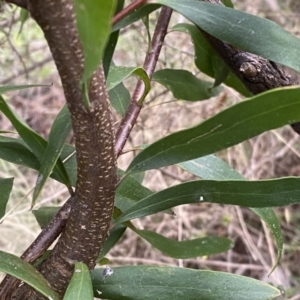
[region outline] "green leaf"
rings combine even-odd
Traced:
[[[124,84],[121,82],[109,91],[109,96],[110,102],[113,108],[122,116],[124,116],[129,105],[131,99],[129,91],[125,88]]]
[[[153,4],[148,4],[150,5],[145,5],[137,9],[128,15],[118,22],[113,26],[112,31],[117,31],[135,22],[148,15],[154,11],[161,7],[161,5]]]
[[[88,268],[84,263],[80,262],[76,262],[75,265],[74,272],[65,294],[63,300],[93,300],[94,298],[93,294],[93,290],[90,272]]]
[[[159,3],[170,7],[183,15],[198,26],[203,30],[221,40],[248,52],[253,53],[266,58],[270,60],[290,67],[300,73],[300,67],[298,63],[298,50],[300,47],[300,40],[286,31],[274,22],[223,6],[205,2],[194,0],[176,1],[178,0],[156,0],[155,3]]]
[[[49,140],[41,162],[41,164],[34,191],[32,201],[32,205],[33,207],[43,187],[53,170],[59,158],[64,146],[65,141],[70,132],[72,128],[70,116],[69,111],[66,104],[59,113],[53,123],[49,136]],[[68,174],[62,164],[61,172],[64,174],[61,174],[63,178],[68,178],[68,183],[69,189],[71,185],[68,176]]]
[[[180,259],[185,259],[222,253],[230,249],[233,245],[232,241],[224,237],[207,237],[184,241],[176,241],[165,237],[152,231],[144,230],[139,230],[135,229],[134,231],[144,239],[149,242],[152,246],[161,251],[164,255],[175,258]]]
[[[234,5],[233,5],[231,0],[222,0],[222,2],[223,2],[225,6],[232,8],[234,8]]]
[[[136,174],[127,176],[122,180],[117,189],[116,192],[115,206],[121,211],[123,212],[125,211],[135,204],[140,200],[152,194],[153,192],[149,189],[142,185],[135,177]],[[168,214],[173,214],[173,212],[171,209],[168,210],[164,212]],[[120,177],[121,176],[125,173],[121,170],[119,170]]]
[[[98,258],[98,261],[102,260],[105,256],[115,245],[118,242],[125,232],[127,228],[127,227],[121,224],[115,226],[110,230],[109,235],[107,239],[104,244],[100,254]]]
[[[4,114],[10,121],[21,137],[30,149],[40,162],[42,161],[46,147],[47,147],[47,141],[30,128],[27,124],[14,113],[1,96],[0,97],[0,109]],[[58,160],[56,165],[54,169],[55,176],[60,179],[59,181],[67,185],[69,184],[69,178],[64,176],[65,173],[64,166],[61,160]]]
[[[140,67],[129,67],[111,66],[110,69],[107,79],[107,89],[108,91],[115,87],[129,76],[134,75],[138,76],[144,83],[145,89],[143,95],[139,101],[140,102],[142,102],[150,90],[151,89],[149,77],[148,76],[144,69]]]
[[[25,9],[21,8],[20,14],[20,18],[19,18],[21,22],[20,27],[18,34],[19,36],[22,31],[24,25],[27,20],[28,20],[29,16],[29,11]]]
[[[40,170],[40,163],[36,156],[29,150],[27,145],[25,144],[23,140],[13,138],[5,137],[0,135],[0,158],[13,163],[22,165],[36,170]],[[64,164],[66,170],[72,186],[76,186],[77,170],[76,156],[74,155],[75,147],[65,144],[61,156],[61,160],[66,159],[72,155]],[[51,174],[51,178],[54,178],[60,182],[65,183],[55,172]]]
[[[221,159],[213,155],[208,155],[210,156],[206,156],[177,164],[181,168],[194,175],[204,179],[211,180],[246,180],[245,178]]]
[[[6,206],[9,199],[9,198],[13,185],[14,178],[0,178],[0,195],[1,193],[0,202],[0,220],[5,214]]]
[[[226,109],[200,124],[195,127],[174,133],[152,144],[135,157],[131,163],[127,171],[128,173],[139,172],[157,168],[189,160],[210,154],[229,147],[269,130],[288,124],[293,123],[300,120],[298,111],[300,106],[300,88],[296,87],[287,87],[289,88],[276,89],[260,94]],[[288,98],[288,102],[283,100]]]
[[[0,135],[0,158],[2,159],[13,163],[18,164],[37,170],[39,169],[40,164],[38,160],[34,154],[27,148],[27,146],[22,140],[3,136]]]
[[[151,300],[155,299],[164,300],[201,300],[218,300],[222,299],[239,300],[249,300],[249,295],[251,295],[251,300],[262,300],[271,299],[281,295],[279,290],[267,284],[251,278],[222,272],[207,271],[173,267],[145,266],[127,266],[113,268],[114,274],[108,277],[104,280],[102,276],[103,269],[97,269],[92,272],[92,278],[95,296],[102,299],[119,300]]]
[[[239,79],[230,71],[227,77],[224,76],[225,71],[229,70],[227,66],[223,60],[219,56],[216,52],[204,37],[199,29],[195,26],[191,24],[176,24],[171,30],[184,32],[188,33],[191,37],[194,45],[195,51],[195,64],[200,71],[211,77],[216,78],[220,81],[220,79],[224,79],[224,83],[229,86],[233,88],[245,96],[251,96],[251,94],[245,87]]]
[[[245,178],[221,159],[213,155],[209,155],[204,157],[189,161],[178,164],[179,167],[187,171],[192,174],[200,177],[204,179],[221,180],[246,180]],[[273,267],[271,273],[279,263],[282,254],[283,244],[283,239],[281,230],[280,223],[275,213],[272,208],[249,208],[256,214],[266,223],[270,230],[275,240],[278,251],[277,254],[277,259]]]
[[[117,208],[124,212],[125,211],[142,199],[145,198],[153,193],[151,190],[145,187],[140,183],[132,176],[126,176],[121,182],[118,187],[116,191],[116,199],[115,204]]]
[[[167,69],[156,71],[153,76],[153,80],[161,84],[171,91],[173,95],[176,99],[182,100],[193,101],[204,100],[208,99],[217,95],[221,92],[222,88],[213,88],[213,83],[198,79],[198,78],[188,71],[185,70]]]
[[[117,220],[118,224],[136,218],[138,218],[153,214],[178,205],[207,202],[212,203],[216,203],[245,206],[248,207],[268,207],[283,206],[298,203],[300,203],[300,178],[292,177],[278,179],[254,181],[224,181],[202,180],[183,183],[153,194],[141,200],[122,214]]]
[[[116,31],[111,33],[104,52],[103,59],[103,66],[105,77],[107,77],[109,70],[110,67],[112,62],[112,58],[118,41],[119,35],[119,31]],[[124,5],[124,0],[118,0],[116,4],[115,14],[119,12],[123,9]]]
[[[50,288],[47,282],[43,276],[32,266],[30,264],[11,254],[0,251],[0,271],[4,272],[10,275],[19,279],[32,287],[40,293],[49,299],[58,300],[60,299],[56,292]]]
[[[9,92],[16,91],[24,89],[26,89],[34,87],[49,87],[49,85],[14,85],[12,86],[0,86],[0,95],[4,94]]]
[[[36,210],[32,210],[32,212],[38,223],[41,229],[45,228],[48,225],[60,208],[61,207],[57,207],[51,206],[52,207],[43,206]]]
[[[111,24],[111,20],[115,10],[116,0],[106,1],[108,0],[100,0],[96,1],[92,0],[75,0],[74,3],[76,15],[76,18],[79,36],[82,44],[85,61],[85,65],[82,80],[85,84],[89,81],[93,73],[98,67],[102,58],[105,47],[110,34]]]

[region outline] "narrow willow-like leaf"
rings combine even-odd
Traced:
[[[3,136],[0,136],[0,158],[9,162],[22,165],[33,169],[38,170],[40,166],[40,164],[38,160],[34,154],[29,150],[26,144],[22,140]]]
[[[254,181],[220,181],[206,180],[194,181],[180,184],[151,195],[143,199],[123,213],[117,221],[117,223],[121,223],[133,219],[153,214],[178,205],[207,202],[214,203],[237,205],[249,207],[268,207],[283,206],[298,203],[300,203],[300,178],[293,177],[278,179]]]
[[[11,254],[1,251],[0,252],[0,271],[1,271],[19,279],[32,287],[47,298],[47,299],[58,300],[60,299],[56,292],[50,288],[46,280],[33,266],[17,257]]]
[[[25,23],[28,19],[29,18],[29,14],[28,10],[21,8],[20,15],[20,19],[19,17],[20,23],[21,21],[20,28],[18,34],[19,36],[22,31]]]
[[[109,91],[109,96],[110,102],[113,108],[122,116],[124,116],[129,105],[131,99],[129,91],[126,88],[122,82],[121,82]]]
[[[26,89],[34,87],[49,87],[49,85],[14,85],[12,86],[0,86],[0,95],[4,94],[9,92],[16,91],[24,89]]]
[[[104,71],[105,77],[107,77],[110,67],[112,64],[112,60],[115,49],[116,46],[118,41],[119,35],[119,29],[118,31],[112,32],[111,33],[108,41],[105,48],[102,62]],[[116,14],[122,10],[124,6],[124,0],[118,0],[116,4],[115,14]]]
[[[93,290],[90,272],[88,268],[84,263],[80,262],[76,262],[75,265],[73,275],[67,289],[65,294],[63,300],[92,300],[94,299],[93,294]]]
[[[151,300],[155,299],[164,300],[180,300],[184,299],[191,300],[218,300],[222,299],[239,300],[263,300],[272,299],[280,296],[280,291],[272,286],[257,280],[247,277],[221,272],[207,271],[173,267],[143,266],[128,266],[113,268],[113,274],[105,279],[102,277],[103,269],[97,269],[92,272],[92,278],[94,290],[94,296],[101,299],[120,300]]]
[[[127,171],[130,173],[143,171],[157,168],[189,160],[210,154],[229,147],[269,130],[288,124],[293,123],[300,120],[299,110],[300,104],[300,88],[296,87],[287,87],[289,88],[276,89],[260,94],[226,109],[200,124],[195,127],[174,133],[156,142],[149,146],[133,159]]]
[[[165,237],[152,231],[144,230],[137,230],[133,230],[144,239],[149,242],[152,246],[161,251],[164,255],[175,258],[180,259],[185,259],[222,253],[230,249],[233,245],[232,241],[224,237],[206,237],[183,241],[176,241]]]
[[[246,180],[245,178],[221,159],[213,155],[203,157],[189,161],[178,164],[178,166],[192,174],[200,177],[204,179],[219,180]],[[275,240],[278,249],[277,254],[277,259],[272,269],[272,271],[275,269],[279,262],[282,254],[283,244],[283,240],[282,233],[279,221],[273,209],[265,207],[267,208],[249,208],[256,214],[266,223],[270,230]]]
[[[191,36],[194,46],[195,52],[195,56],[194,58],[195,64],[200,71],[211,77],[216,78],[219,82],[224,80],[225,84],[233,88],[245,96],[251,96],[251,94],[245,87],[237,77],[231,72],[229,70],[225,63],[216,52],[204,37],[199,29],[194,24],[188,24],[182,23],[174,26],[171,30],[185,32]],[[227,71],[229,71],[227,77],[225,76]]]
[[[168,69],[164,69],[158,71],[154,73],[152,80],[157,82],[161,84],[171,91],[173,95],[176,99],[182,100],[193,101],[205,100],[215,96],[219,94],[223,89],[219,87],[214,88],[212,82],[205,81],[198,78],[188,71],[184,70]]]
[[[300,72],[300,67],[298,63],[298,50],[300,47],[300,40],[272,21],[223,6],[195,0],[187,0],[183,1],[173,0],[156,0],[152,2],[168,6],[182,14],[202,29],[215,37],[239,48],[266,58],[270,60],[290,67],[299,72]]]
[[[52,206],[50,207],[44,206],[36,210],[32,210],[32,212],[38,223],[41,229],[45,228],[48,225],[60,208],[61,207],[56,207]]]
[[[95,0],[75,0],[74,3],[76,15],[76,18],[79,36],[82,44],[85,61],[84,71],[82,81],[87,83],[91,76],[98,66],[102,58],[105,47],[110,34],[111,23],[111,19],[115,10],[116,0],[107,1],[103,0],[93,1]]]
[[[9,199],[9,198],[13,185],[14,178],[0,178],[0,195],[1,193],[0,202],[0,220],[5,214],[6,206]]]
[[[40,163],[37,157],[29,150],[27,145],[25,144],[23,140],[8,137],[0,136],[0,158],[13,163],[22,165],[33,169],[38,171],[40,168]],[[72,186],[76,185],[77,168],[75,152],[75,147],[65,144],[61,156],[61,160],[68,159],[66,158],[70,157],[64,164],[66,170]],[[54,171],[50,177],[60,182],[65,183]]]
[[[49,140],[42,159],[41,164],[34,191],[32,201],[32,206],[34,205],[43,187],[53,170],[59,158],[64,146],[65,141],[70,132],[72,127],[68,107],[65,105],[59,113],[53,123],[49,136]],[[68,178],[69,188],[71,184],[69,180],[67,171],[62,167],[63,177]]]
[[[121,224],[115,226],[110,230],[109,235],[106,241],[105,242],[100,254],[98,258],[98,261],[102,260],[105,256],[115,245],[118,242],[125,232],[127,228],[127,227]]]
[[[115,87],[128,77],[132,75],[135,75],[139,77],[144,83],[145,88],[144,91],[143,95],[139,101],[143,102],[143,100],[151,89],[150,85],[150,81],[147,74],[143,68],[139,67],[129,67],[111,66],[110,69],[107,79],[107,90],[109,91]]]
[[[30,149],[40,162],[42,161],[46,147],[47,147],[47,141],[34,131],[21,119],[13,112],[1,96],[0,97],[0,109],[4,114],[10,121],[21,137]],[[64,169],[64,166],[61,160],[59,159],[54,169],[55,174],[60,181],[67,185],[69,184],[69,179],[65,175],[66,173]]]
[[[141,184],[132,176],[126,176],[121,182],[116,191],[116,200],[115,204],[117,208],[118,208],[123,212],[125,211],[142,199],[145,198],[153,193],[151,190],[145,187]],[[119,173],[124,173],[120,171]]]

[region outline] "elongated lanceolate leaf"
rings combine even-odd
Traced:
[[[206,202],[236,205],[251,207],[268,207],[283,206],[298,203],[300,203],[300,178],[292,177],[279,179],[255,181],[220,181],[206,180],[194,181],[180,184],[151,195],[141,200],[122,214],[116,222],[121,223],[133,219],[153,214],[178,205]]]
[[[33,206],[35,202],[44,185],[52,172],[59,158],[64,146],[65,141],[70,132],[72,127],[68,107],[65,105],[59,113],[53,123],[49,136],[49,140],[42,159],[41,164],[34,191],[32,201]],[[69,187],[70,189],[70,181],[68,177],[68,173],[66,172],[65,168],[61,168],[61,171],[64,172],[63,177],[68,178]]]
[[[109,91],[109,96],[110,102],[113,108],[122,116],[124,116],[129,105],[131,99],[129,91],[126,88],[122,82],[121,82]]]
[[[21,137],[30,149],[40,162],[42,161],[46,147],[47,147],[47,141],[34,131],[22,120],[13,112],[1,96],[0,97],[0,109],[10,121]],[[60,181],[67,185],[69,184],[69,179],[65,175],[66,173],[64,169],[64,166],[61,160],[59,159],[54,169],[55,174]]]
[[[102,274],[104,269],[97,269],[92,272],[92,278],[94,290],[94,296],[101,299],[120,300],[152,300],[156,299],[163,300],[218,300],[222,299],[239,300],[263,300],[272,299],[280,295],[280,291],[272,286],[254,279],[242,276],[221,272],[207,271],[173,267],[142,266],[113,267],[113,274],[104,280]]]
[[[270,60],[290,67],[299,72],[300,72],[300,67],[298,63],[298,50],[300,47],[300,40],[285,30],[275,23],[269,20],[251,15],[240,11],[219,5],[195,0],[187,0],[183,1],[173,0],[156,0],[151,2],[169,6],[183,15],[202,29],[217,38],[235,46],[241,49],[258,55],[266,58]]]
[[[178,164],[178,166],[192,174],[200,177],[204,179],[219,180],[245,180],[245,178],[221,159],[213,155],[203,157],[189,161]],[[266,208],[249,208],[256,214],[266,223],[270,230],[275,240],[277,247],[277,259],[272,269],[272,272],[278,264],[282,255],[283,243],[282,231],[281,230],[280,223],[273,209],[265,207]]]
[[[107,239],[104,244],[100,254],[98,258],[98,262],[99,261],[104,258],[107,253],[111,250],[120,239],[126,231],[127,227],[121,224],[115,226],[110,230],[109,235]]]
[[[63,300],[92,300],[94,299],[93,294],[93,289],[92,285],[90,272],[88,268],[84,263],[80,262],[76,262],[75,265],[74,272],[65,294]]]
[[[16,91],[24,89],[26,89],[34,87],[49,87],[49,85],[15,85],[13,86],[0,86],[0,95],[4,94],[9,92]]]
[[[1,193],[0,202],[0,220],[5,214],[6,206],[9,199],[9,198],[13,185],[14,178],[0,178],[0,195]]]
[[[115,10],[116,0],[107,1],[103,0],[93,1],[95,0],[75,0],[74,3],[75,6],[76,18],[79,36],[82,44],[85,60],[85,66],[82,80],[85,82],[89,80],[92,74],[97,68],[102,58],[105,47],[110,33],[111,23],[111,19]]]
[[[213,155],[210,155],[188,161],[176,164],[181,168],[194,175],[207,180],[246,180],[245,178],[221,159]]]
[[[46,297],[47,299],[58,300],[60,299],[54,290],[50,288],[45,279],[33,266],[17,257],[11,254],[4,252],[0,251],[0,271],[8,274],[19,279],[32,287]]]
[[[202,80],[198,78],[188,71],[184,70],[168,69],[164,69],[158,71],[154,73],[152,80],[157,82],[161,84],[171,91],[173,95],[176,99],[183,100],[192,101],[205,100],[215,96],[219,94],[223,89],[219,87],[213,87],[213,82],[209,82]]]
[[[287,87],[289,88],[276,89],[260,94],[227,109],[214,116],[195,127],[172,134],[152,144],[135,157],[128,168],[127,172],[132,173],[153,169],[185,161],[210,154],[229,147],[269,130],[288,124],[293,123],[300,120],[299,110],[300,108],[300,88],[296,87]]]
[[[216,52],[204,37],[199,29],[194,24],[188,24],[183,23],[177,24],[171,30],[185,32],[191,36],[194,46],[195,52],[195,56],[194,58],[195,64],[200,71],[209,76],[218,79],[220,82],[220,78],[225,84],[233,88],[245,96],[251,96],[251,94],[245,87],[237,77],[230,70],[225,79],[223,72],[229,69],[225,63]]]
[[[129,67],[111,66],[110,69],[107,79],[107,90],[109,91],[115,87],[128,77],[132,75],[135,75],[139,77],[144,83],[145,89],[142,98],[138,100],[140,101],[144,101],[143,100],[151,89],[150,85],[150,81],[147,74],[143,68],[139,67]]]
[[[111,33],[105,49],[104,51],[102,63],[103,63],[103,68],[105,76],[106,77],[107,77],[109,70],[110,67],[112,63],[113,53],[114,55],[115,48],[117,44],[119,36],[119,29],[118,31],[112,32]],[[118,0],[116,4],[115,14],[116,14],[122,10],[124,6],[124,0]]]
[[[133,230],[140,236],[147,241],[154,247],[159,250],[165,255],[171,257],[179,259],[185,259],[222,253],[230,249],[233,245],[232,241],[224,237],[206,237],[183,241],[176,241],[165,237],[159,234],[152,231],[144,230]]]

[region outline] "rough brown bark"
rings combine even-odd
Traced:
[[[72,0],[59,1],[51,0],[29,0],[27,6],[32,16],[42,28],[48,43],[61,78],[66,99],[71,115],[76,147],[78,170],[77,184],[71,212],[65,228],[57,244],[47,259],[42,264],[39,269],[51,286],[62,296],[72,275],[75,261],[80,261],[86,263],[90,269],[94,268],[96,260],[107,237],[113,208],[116,180],[116,162],[114,148],[114,136],[109,102],[105,86],[105,80],[101,66],[93,75],[89,89],[89,94],[91,105],[90,110],[86,110],[83,104],[83,98],[79,86],[83,70],[84,58],[75,23],[75,14]],[[25,285],[15,291],[10,299],[45,299],[40,295]]]
[[[202,31],[205,37],[231,70],[241,81],[250,92],[254,94],[258,94],[271,89],[286,86],[296,85],[299,84],[277,64],[269,60],[254,54],[243,51],[224,42],[214,37],[203,31]],[[300,133],[300,123],[296,123],[291,125],[295,132]],[[220,0],[205,0],[203,1],[223,5]]]

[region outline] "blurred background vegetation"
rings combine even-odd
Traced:
[[[275,209],[281,222],[284,239],[284,250],[280,265],[272,274],[268,276],[276,257],[276,248],[268,229],[249,209],[205,203],[198,206],[182,206],[175,208],[176,217],[160,213],[134,222],[139,229],[150,229],[173,239],[182,240],[210,235],[229,236],[235,243],[234,249],[220,255],[194,259],[178,260],[166,257],[131,232],[127,231],[121,241],[107,256],[111,265],[132,264],[159,264],[225,271],[260,279],[285,289],[285,299],[300,300],[300,205],[295,205]],[[18,113],[34,130],[47,137],[53,120],[64,103],[64,97],[58,75],[42,33],[33,20],[26,20],[20,32],[22,15],[14,6],[4,5],[0,15],[0,85],[27,84],[41,84],[50,86],[29,89],[9,94],[5,97]],[[242,99],[240,95],[226,87],[220,95],[207,101],[189,102],[175,100],[169,92],[157,84],[153,83],[154,88],[148,96],[142,112],[126,146],[127,151],[139,145],[151,142],[170,133],[198,123]],[[247,178],[251,180],[300,175],[300,139],[288,126],[263,134],[248,141],[220,152],[218,155]],[[36,221],[30,211],[30,194],[35,184],[37,173],[24,167],[20,167],[0,160],[0,177],[15,177],[14,187],[7,209],[7,214],[0,228],[0,249],[20,255],[34,239],[40,230]],[[296,0],[234,0],[235,8],[275,21],[296,36],[300,36],[300,2]],[[173,25],[188,21],[174,12],[171,23],[157,68],[173,68],[190,70],[200,77],[205,77],[194,67],[193,54],[193,46],[188,34],[170,31]],[[141,66],[148,46],[146,26],[140,21],[122,30],[114,57],[114,64],[126,66]],[[142,183],[155,192],[167,187],[192,179],[191,175],[174,166],[147,172]],[[68,195],[64,186],[50,179],[35,208],[46,205],[61,205],[66,199]],[[135,153],[131,151],[119,158],[119,167],[125,169]],[[13,130],[6,118],[0,113],[0,130]],[[153,32],[158,13],[154,12],[150,16],[150,31]],[[124,83],[132,94],[136,78],[130,78]],[[121,117],[115,112],[115,123],[117,127]],[[71,135],[68,142],[74,142]]]

